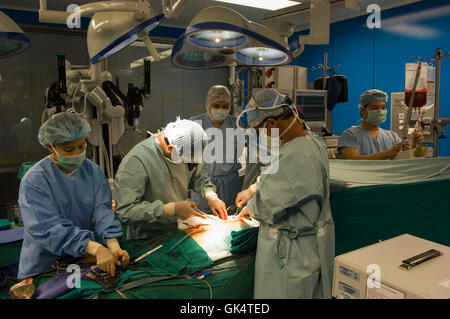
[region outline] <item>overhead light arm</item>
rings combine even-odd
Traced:
[[[170,18],[177,18],[180,12],[182,7],[185,7],[189,0],[162,0],[162,6],[165,17]]]
[[[148,34],[145,30],[141,30],[138,34],[139,38],[142,40],[149,51],[152,57],[157,61],[161,60],[160,59],[160,56],[156,48],[152,42]]]
[[[113,11],[130,12],[135,12],[135,18],[138,20],[142,19],[147,11],[151,8],[149,4],[146,0],[138,0],[137,2],[129,1],[115,1],[102,1],[85,4],[80,6],[80,12],[79,10],[80,17],[88,17],[97,12]],[[47,0],[40,0],[39,21],[48,23],[65,24],[72,12],[56,11],[47,9]]]
[[[300,55],[304,50],[306,44],[311,45],[329,44],[329,29],[331,18],[333,11],[345,8],[354,11],[360,11],[360,0],[310,0],[310,1],[286,8],[266,13],[263,19],[264,23],[279,34],[287,39],[294,33],[294,29],[299,20],[310,23],[310,33],[307,35],[299,35],[299,48],[292,53],[294,58]]]
[[[307,35],[299,35],[299,48],[293,52],[293,57],[295,58],[299,56],[304,50],[305,44],[314,45],[324,45],[329,44],[330,15],[330,6],[328,0],[311,0],[310,19],[310,33]]]

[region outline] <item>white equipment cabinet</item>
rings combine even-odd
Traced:
[[[344,299],[450,299],[450,247],[442,245],[407,234],[403,235],[377,243],[336,257],[334,265],[333,290],[332,294],[334,298]],[[407,265],[413,261],[403,262],[403,261],[425,252],[431,249],[436,250],[443,254],[418,264],[407,270],[399,266],[403,264]]]

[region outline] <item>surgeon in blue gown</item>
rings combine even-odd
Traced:
[[[223,158],[215,158],[215,161],[207,164],[207,171],[212,183],[217,187],[216,191],[219,196],[225,203],[227,207],[233,206],[237,193],[242,189],[238,172],[241,167],[238,159],[243,150],[244,143],[237,143],[238,139],[231,136],[227,131],[235,130],[236,136],[243,136],[243,131],[236,126],[236,117],[230,114],[231,106],[231,95],[229,90],[225,86],[219,85],[214,85],[209,90],[206,99],[206,113],[190,118],[201,125],[208,135],[210,142],[214,134],[214,140],[218,136],[222,136],[223,154]],[[202,196],[194,191],[191,191],[191,199],[196,203],[198,208],[203,211],[209,212],[208,203],[204,200]]]
[[[383,160],[395,158],[400,151],[412,148],[408,143],[402,143],[402,139],[393,131],[384,129],[379,126],[386,121],[387,115],[387,109],[386,104],[388,97],[386,93],[380,90],[372,89],[364,92],[360,97],[360,103],[358,106],[362,119],[361,125],[352,127],[344,131],[339,138],[338,147],[339,154],[345,159],[362,160]],[[422,132],[415,132],[412,146],[413,148],[423,142],[424,138]]]
[[[10,295],[20,295],[20,290],[32,285],[32,278],[49,269],[54,262],[66,257],[76,257],[95,256],[99,268],[115,276],[115,265],[126,265],[129,260],[128,253],[120,247],[118,240],[122,235],[121,226],[112,210],[112,196],[109,183],[100,167],[85,157],[86,137],[90,130],[88,122],[76,114],[64,112],[54,115],[41,126],[38,135],[40,144],[52,153],[38,162],[27,172],[21,181],[19,192],[19,204],[23,218],[24,228],[24,238],[20,257],[18,279],[26,279],[11,288]],[[101,238],[101,243],[96,242],[94,235],[94,228]]]

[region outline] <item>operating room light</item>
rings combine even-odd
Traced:
[[[284,0],[216,0],[214,1],[222,2],[239,5],[252,7],[261,9],[270,10],[276,10],[296,5],[301,4],[301,2]]]
[[[240,61],[247,64],[253,64],[258,63],[255,61],[261,61],[257,64],[263,65],[267,65],[278,64],[284,63],[287,59],[286,55],[277,50],[269,48],[261,47],[253,47],[251,48],[247,48],[239,50],[236,54],[236,58]]]
[[[30,39],[26,36],[21,28],[11,19],[7,15],[0,11],[0,59],[15,55],[26,50],[30,47],[31,43]]]
[[[245,36],[241,33],[232,31],[216,30],[209,30],[203,31],[195,32],[189,36],[190,42],[197,46],[210,48],[225,47],[235,47],[239,46],[243,44],[247,41]]]
[[[143,22],[132,18],[134,14],[127,12],[97,12],[92,18],[88,30],[88,35],[87,39],[88,45],[88,50],[93,64],[101,61],[121,50],[129,45],[139,39],[139,33],[142,32],[148,33],[158,25],[163,18],[163,14],[151,14]]]
[[[272,66],[291,63],[292,55],[285,39],[265,26],[248,20],[236,11],[225,7],[208,7],[199,12],[193,19],[184,33],[177,40],[172,51],[172,63],[177,67],[188,69],[227,67],[233,65]]]

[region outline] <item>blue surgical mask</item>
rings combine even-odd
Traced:
[[[52,145],[53,149],[57,155],[57,157],[58,165],[64,168],[72,171],[78,169],[86,157],[86,151],[78,155],[70,156],[66,156],[58,154],[58,153]]]
[[[371,110],[373,111],[368,111],[368,119],[367,121],[371,124],[375,126],[378,126],[385,122],[387,117],[387,111],[385,110]]]

